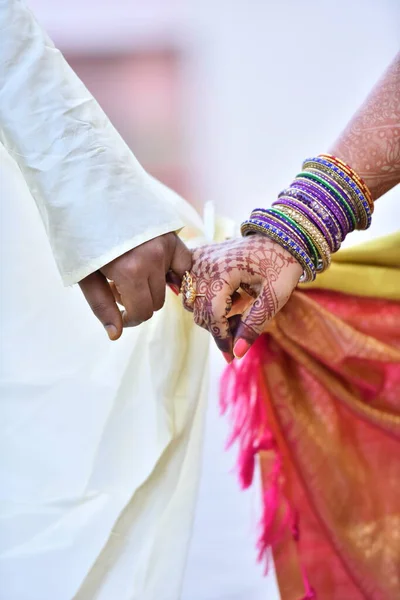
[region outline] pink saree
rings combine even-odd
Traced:
[[[282,600],[301,600],[307,598],[322,600],[394,600],[400,597],[400,236],[385,239],[377,263],[372,265],[367,253],[343,253],[330,279],[324,279],[324,290],[298,290],[245,357],[228,368],[224,376],[222,406],[231,413],[233,424],[232,439],[239,444],[239,468],[241,483],[245,487],[251,484],[256,459],[260,466],[264,498],[264,509],[259,546],[261,559],[271,547]],[[363,273],[363,292],[359,294],[356,273]],[[353,286],[358,295],[350,293]]]

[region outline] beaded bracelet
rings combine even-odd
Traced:
[[[342,197],[343,206],[346,211],[349,206],[351,213],[355,216],[355,227],[360,229],[362,223],[366,224],[365,212],[360,204],[358,197],[353,195],[351,190],[346,188],[340,180],[340,178],[336,177],[334,173],[318,165],[318,168],[314,168],[310,166],[307,166],[306,172],[313,173],[321,178],[337,190],[338,194]]]
[[[327,245],[329,253],[333,252],[328,242],[329,238],[324,232],[323,224],[317,215],[305,205],[294,198],[286,197],[281,197],[277,202],[273,204],[273,207],[286,207],[295,211],[296,211],[296,214],[301,214],[303,218],[309,222],[324,239]]]
[[[313,261],[316,268],[317,268],[320,259],[316,248],[312,240],[299,224],[281,211],[275,208],[272,208],[267,210],[257,209],[251,213],[251,219],[257,219],[272,221],[279,227],[283,227],[289,230],[290,233],[298,242],[308,254]]]
[[[313,253],[315,257],[316,250],[313,246],[312,242],[294,221],[283,215],[279,215],[275,210],[271,209],[267,210],[263,209],[255,209],[251,214],[250,219],[253,219],[274,224],[279,227],[284,231],[301,247],[313,258]]]
[[[327,191],[312,181],[307,181],[295,180],[290,188],[299,190],[302,192],[307,192],[317,201],[323,206],[332,219],[336,218],[338,226],[340,240],[339,241],[339,246],[350,230],[349,222],[343,207],[338,204],[331,197]]]
[[[250,218],[251,221],[255,220],[276,225],[284,232],[290,236],[304,249],[308,250],[317,272],[321,272],[329,266],[330,262],[330,252],[329,247],[325,239],[318,229],[305,219],[302,221],[301,216],[297,220],[290,218],[293,216],[298,216],[299,213],[282,210],[272,208],[270,209],[254,209]],[[280,205],[280,209],[286,208]],[[292,230],[288,232],[288,227]]]
[[[369,203],[359,187],[354,182],[348,181],[349,177],[339,169],[325,160],[319,157],[314,159],[308,159],[303,164],[303,168],[314,172],[315,170],[319,172],[321,176],[327,177],[334,180],[348,197],[355,205],[357,214],[359,215],[359,219],[360,229],[366,229],[370,226],[372,213]]]
[[[316,269],[311,259],[301,246],[300,246],[279,228],[272,224],[254,219],[250,219],[242,224],[241,231],[243,236],[256,233],[261,233],[264,235],[275,241],[291,254],[299,263],[303,269],[303,273],[300,279],[301,283],[309,282],[314,280],[316,276]]]
[[[338,194],[341,196],[344,209],[347,211],[347,207],[350,207],[351,214],[355,216],[355,227],[353,228],[359,229],[363,228],[366,224],[365,212],[362,206],[360,207],[358,198],[353,196],[345,187],[340,185],[340,180],[333,177],[331,173],[308,167],[306,172],[313,173],[324,180],[328,184],[335,188]],[[354,225],[354,221],[352,218],[352,222]]]
[[[310,180],[324,189],[330,193],[331,198],[335,199],[338,204],[344,208],[348,219],[350,232],[356,228],[357,222],[356,214],[346,200],[344,200],[337,190],[329,183],[325,181],[322,177],[313,173],[307,171],[303,171],[295,177],[299,180],[303,179]]]
[[[318,270],[319,264],[321,260],[317,249],[312,237],[310,237],[306,230],[301,226],[302,225],[291,218],[291,217],[277,207],[272,207],[269,211],[270,216],[274,217],[281,223],[287,223],[293,227],[294,229],[303,240],[305,240],[305,247],[317,270]]]
[[[368,194],[365,194],[363,190],[365,185],[364,183],[358,185],[357,182],[352,180],[347,173],[333,163],[331,163],[318,156],[315,160],[320,167],[321,168],[329,169],[331,177],[335,177],[341,184],[347,186],[350,193],[355,199],[355,200],[360,206],[360,210],[366,214],[368,223],[366,224],[365,228],[369,227],[374,207],[371,194],[368,189]]]
[[[339,225],[334,214],[327,211],[324,204],[310,194],[304,189],[301,190],[293,188],[289,188],[279,194],[278,199],[273,205],[274,206],[282,201],[287,202],[298,202],[301,208],[309,209],[312,214],[312,219],[327,241],[331,252],[335,252],[340,248],[342,239]]]
[[[374,210],[374,203],[371,192],[368,187],[363,180],[350,166],[340,159],[332,155],[328,154],[322,154],[318,157],[321,159],[324,159],[332,163],[337,167],[346,173],[349,178],[358,185],[368,202],[372,214]]]
[[[271,225],[279,228],[284,234],[307,254],[312,259],[308,248],[300,236],[298,231],[294,231],[292,227],[286,222],[280,222],[276,215],[268,211],[261,214],[255,213],[257,214],[252,213],[250,219],[252,222],[256,221],[259,223]]]
[[[331,265],[331,254],[330,249],[325,238],[321,233],[316,226],[311,223],[300,211],[285,205],[281,205],[277,204],[283,212],[298,222],[301,227],[308,233],[313,240],[320,258],[320,263],[317,269],[317,274],[324,271]]]
[[[272,239],[292,254],[304,269],[300,282],[312,281],[318,273],[329,267],[331,259],[331,252],[337,251],[348,233],[356,229],[364,229],[369,228],[374,207],[372,195],[366,184],[351,167],[336,157],[326,154],[313,158],[305,159],[302,170],[288,188],[282,191],[270,209],[257,208],[252,213],[250,219],[242,224],[241,230],[243,236],[255,233],[261,233]]]

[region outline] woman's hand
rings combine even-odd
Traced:
[[[200,295],[195,298],[193,306],[184,301],[185,308],[193,311],[196,324],[209,330],[229,363],[234,357],[242,357],[256,339],[264,330],[266,325],[286,303],[297,284],[302,273],[301,265],[285,250],[275,242],[264,236],[256,234],[245,238],[241,238],[199,248],[193,252],[193,264],[191,272],[196,293]],[[236,292],[240,288],[249,294],[245,298]],[[244,313],[239,317],[233,317],[238,313]]]

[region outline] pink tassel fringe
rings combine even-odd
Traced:
[[[270,451],[275,453],[274,465],[270,474],[270,485],[264,490],[263,505],[263,513],[260,525],[261,532],[257,546],[259,561],[266,560],[266,570],[268,570],[268,550],[280,537],[292,520],[293,516],[288,506],[283,517],[277,528],[277,511],[283,499],[281,489],[282,465],[276,443],[269,426],[259,379],[261,371],[261,362],[267,358],[265,340],[262,336],[253,346],[242,360],[233,362],[226,370],[222,377],[221,386],[220,403],[222,414],[228,413],[232,422],[232,432],[228,440],[228,448],[236,442],[239,449],[237,466],[240,484],[244,490],[252,484],[254,474],[256,457],[260,451]]]
[[[279,540],[288,527],[291,527],[293,537],[297,542],[299,538],[298,518],[296,514],[289,506],[282,492],[282,464],[277,445],[268,422],[266,410],[260,384],[261,366],[270,358],[267,337],[261,336],[242,360],[234,362],[226,368],[221,381],[220,404],[222,414],[228,413],[232,422],[232,432],[227,443],[228,448],[236,443],[239,449],[237,464],[239,479],[242,489],[249,488],[253,481],[256,457],[260,451],[269,451],[275,454],[273,467],[269,475],[269,484],[263,492],[263,512],[260,525],[261,531],[257,546],[259,562],[265,561],[265,573],[269,570],[269,548]],[[310,600],[316,597],[308,581],[306,574],[302,572],[306,594],[302,600]],[[283,516],[278,523],[277,512],[282,503],[286,507]]]

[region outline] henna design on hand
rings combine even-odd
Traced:
[[[293,257],[275,242],[264,236],[255,235],[248,237],[203,247],[194,252],[192,273],[196,286],[196,292],[205,296],[196,298],[193,310],[195,323],[211,332],[219,348],[224,352],[232,354],[233,335],[243,337],[251,344],[262,332],[266,324],[286,302],[295,286],[301,273],[301,267]],[[239,323],[235,318],[236,333],[232,331],[228,318],[232,305],[232,294],[241,287],[255,299]]]

